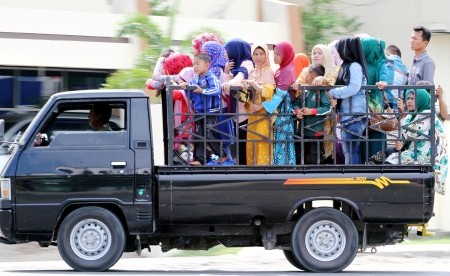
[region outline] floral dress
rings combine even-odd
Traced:
[[[295,131],[293,115],[287,115],[289,114],[293,114],[293,109],[291,100],[289,94],[287,94],[278,108],[278,114],[273,126],[274,130],[274,150],[273,165],[296,165],[296,161],[295,146],[293,138]]]
[[[414,119],[410,114],[401,120],[402,130],[402,135],[403,139],[413,139],[413,141],[405,142],[405,144],[409,143],[404,151],[401,152],[399,161],[399,153],[394,153],[387,157],[386,162],[394,164],[402,164],[406,165],[411,164],[426,164],[431,162],[431,157],[432,151],[431,144],[428,137],[430,133],[431,125],[429,114],[423,114],[421,115],[416,115]],[[434,159],[435,189],[437,193],[444,194],[445,192],[445,181],[447,177],[448,161],[448,154],[447,143],[442,122],[435,116],[435,143],[436,147]]]

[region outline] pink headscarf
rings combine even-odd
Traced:
[[[281,57],[281,61],[279,69],[275,73],[274,75],[277,87],[283,90],[287,90],[290,85],[294,83],[296,79],[295,76],[294,59],[295,55],[293,47],[290,42],[284,41],[279,43],[274,46],[274,51]]]
[[[195,73],[193,69],[193,67],[186,67],[182,69],[178,75],[182,80],[188,83],[192,80],[195,75]]]

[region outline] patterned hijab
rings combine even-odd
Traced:
[[[252,59],[251,48],[250,44],[245,41],[241,39],[232,39],[225,44],[225,48],[228,56],[229,61],[234,61],[234,67],[231,71],[234,77],[240,72],[244,74],[244,79],[248,79],[248,69],[242,66],[242,62],[248,60],[253,63]]]
[[[201,52],[201,50],[203,43],[210,41],[215,41],[219,43],[220,44],[222,44],[221,38],[217,35],[213,33],[203,33],[199,35],[192,40],[192,44],[194,52],[194,54],[197,54]]]
[[[310,63],[309,57],[306,54],[302,53],[297,53],[295,56],[294,60],[295,74],[295,75],[297,79],[303,69],[304,68],[308,67]]]
[[[287,90],[290,85],[294,83],[296,79],[295,77],[294,58],[295,54],[292,45],[286,41],[278,43],[274,46],[274,51],[280,56],[281,60],[280,66],[278,70],[276,71],[274,75],[277,87],[283,90]]]
[[[215,41],[210,41],[206,42],[202,45],[201,52],[208,54],[211,58],[210,70],[214,73],[214,74],[219,80],[222,71],[227,61],[225,54],[225,48],[219,43]]]

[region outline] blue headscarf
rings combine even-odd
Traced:
[[[241,39],[232,39],[225,44],[225,47],[229,60],[234,62],[234,67],[231,71],[234,77],[240,72],[244,74],[244,79],[248,79],[249,72],[245,67],[241,66],[243,61],[249,60],[253,63],[252,59],[251,48],[250,44],[245,41]]]
[[[202,46],[201,51],[209,55],[211,59],[211,62],[210,69],[214,74],[216,77],[220,79],[221,69],[224,69],[227,60],[225,56],[225,48],[219,43],[215,41],[207,41],[209,42],[205,42]]]

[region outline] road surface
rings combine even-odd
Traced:
[[[145,252],[140,257],[133,253],[126,253],[118,263],[110,270],[100,275],[219,275],[295,275],[300,272],[286,261],[282,252],[278,250],[266,251],[260,248],[244,248],[237,253],[219,256],[197,257],[173,257],[173,253],[167,253],[155,252],[151,254]],[[450,244],[443,244],[429,245],[404,243],[392,246],[378,247],[377,253],[370,253],[370,249],[363,253],[359,253],[352,264],[341,275],[436,275],[450,275]],[[61,260],[55,247],[41,248],[35,243],[19,245],[0,245],[0,275],[73,275],[73,271]],[[99,275],[94,273],[82,273],[76,275]]]

